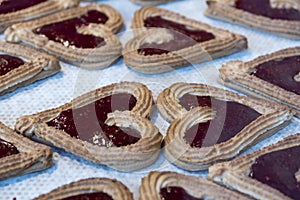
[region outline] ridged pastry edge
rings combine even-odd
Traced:
[[[47,52],[55,56],[61,60],[80,67],[90,69],[99,69],[107,67],[117,60],[121,54],[122,46],[118,38],[114,33],[118,31],[122,26],[123,21],[121,15],[113,8],[104,4],[88,4],[90,5],[70,9],[44,17],[32,21],[15,24],[8,28],[4,33],[6,41],[16,43],[22,43]],[[33,31],[34,29],[44,25],[69,19],[85,14],[89,10],[98,10],[105,13],[110,19],[104,24],[89,24],[88,26],[82,27],[77,31],[79,31],[84,34],[90,34],[95,36],[104,38],[106,45],[94,48],[89,48],[65,47],[62,43],[55,42],[42,35],[36,34]]]
[[[32,141],[25,137],[19,135],[9,128],[0,122],[0,138],[5,141],[11,143],[18,149],[19,153],[1,158],[0,161],[1,166],[0,171],[0,180],[1,180],[29,173],[43,170],[52,166],[52,152],[51,148],[41,144],[36,143]]]
[[[290,107],[296,111],[297,116],[300,116],[300,96],[292,92],[290,92],[256,77],[249,74],[257,65],[271,60],[277,59],[281,59],[287,57],[293,56],[300,55],[300,47],[294,47],[277,51],[273,53],[258,57],[248,62],[234,61],[229,62],[221,67],[219,76],[221,82],[230,87],[241,91],[248,94],[268,100],[272,100]]]
[[[300,133],[290,136],[289,136],[278,142],[262,149],[246,155],[237,158],[229,162],[219,163],[210,167],[209,170],[209,174],[208,178],[216,182],[232,189],[237,190],[242,193],[245,193],[257,199],[266,200],[292,200],[281,193],[281,192],[255,180],[256,179],[249,178],[248,175],[250,172],[251,165],[255,162],[255,159],[264,154],[275,151],[295,146],[299,146],[300,142]]]
[[[275,33],[284,37],[292,39],[300,39],[300,22],[298,21],[277,20],[268,18],[263,16],[259,16],[239,9],[234,8],[232,5],[236,0],[206,0],[208,7],[205,13],[207,16],[235,23],[252,27],[266,31]]]
[[[190,176],[185,175],[173,172],[158,172],[150,172],[150,174],[142,179],[142,183],[139,189],[139,193],[140,195],[139,200],[161,200],[160,194],[160,189],[169,186],[181,187],[185,189],[187,193],[195,197],[200,198],[204,198],[223,199],[234,200],[236,199],[247,200],[248,198],[239,194],[217,185],[212,182],[205,179],[201,179],[196,177]]]
[[[68,103],[56,108],[48,110],[32,115],[20,117],[17,121],[15,127],[17,131],[26,136],[44,143],[61,148],[80,157],[95,163],[106,165],[117,170],[124,171],[133,171],[150,165],[156,160],[160,152],[162,137],[158,129],[145,117],[148,117],[152,109],[153,101],[151,91],[143,84],[132,82],[120,82],[120,83],[108,85],[78,97]],[[102,147],[71,137],[66,133],[53,127],[49,127],[46,122],[54,118],[62,111],[71,108],[79,107],[109,95],[124,92],[132,94],[137,98],[136,106],[130,111],[116,111],[109,114],[106,123],[110,125],[117,124],[117,125],[126,127],[130,126],[138,130],[141,134],[141,139],[134,144],[121,147],[109,147],[111,148]]]
[[[102,192],[109,195],[115,200],[133,200],[133,195],[125,185],[119,181],[114,179],[102,178],[87,178],[89,179],[84,179],[67,184],[64,185],[57,188],[46,194],[40,195],[40,196],[33,199],[34,200],[52,200],[61,199],[69,197],[76,195],[89,193]]]

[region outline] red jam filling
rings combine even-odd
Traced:
[[[99,192],[95,193],[82,194],[74,196],[73,196],[61,199],[62,200],[113,200],[113,198],[109,195],[103,192]]]
[[[296,93],[296,94],[300,95],[300,81],[295,81],[295,76],[299,75],[300,71],[300,56],[295,56],[291,57],[288,57],[283,59],[273,60],[263,63],[255,67],[255,71],[250,74],[253,75],[261,79],[278,86],[288,91]]]
[[[161,188],[160,193],[161,199],[166,200],[202,200],[202,198],[196,198],[188,194],[184,189],[180,187],[175,187],[175,186],[173,187],[169,187]]]
[[[18,11],[24,9],[25,9],[43,2],[47,1],[48,0],[4,0],[0,1],[0,14],[5,14]]]
[[[195,45],[195,44],[207,41],[216,38],[212,33],[207,32],[203,30],[197,30],[175,22],[165,19],[160,16],[152,16],[154,17],[149,17],[144,20],[144,27],[152,27],[165,28],[171,30],[170,32],[173,36],[173,40],[159,44],[155,43],[145,43],[138,49],[138,53],[142,55],[158,55],[178,50]]]
[[[260,116],[258,112],[244,105],[234,102],[228,101],[224,101],[207,96],[197,96],[189,94],[185,94],[184,96],[180,98],[180,103],[185,109],[189,110],[194,107],[201,106],[207,106],[212,108],[216,113],[215,118],[206,122],[197,124],[188,129],[185,135],[184,139],[193,147],[198,147],[198,148],[210,146],[224,142],[230,139],[242,130],[245,126],[249,124]]]
[[[39,34],[45,35],[48,39],[62,44],[67,47],[88,48],[94,48],[104,46],[106,43],[102,37],[97,37],[92,35],[84,34],[80,34],[78,31],[79,28],[83,26],[87,26],[92,23],[103,24],[107,23],[108,17],[104,13],[94,10],[90,10],[85,14],[79,17],[59,22],[45,25],[34,30],[34,33]]]
[[[20,66],[24,64],[24,61],[21,59],[13,56],[7,55],[2,54],[1,56],[0,54],[0,76],[4,75],[11,71],[12,70],[19,67]]]
[[[12,144],[1,139],[0,140],[0,158],[8,156],[15,154],[18,154],[19,152],[17,148]]]
[[[277,151],[265,154],[257,158],[254,163],[251,167],[251,171],[249,175],[252,178],[257,180],[262,183],[269,185],[269,186],[278,190],[282,193],[289,197],[293,199],[299,199],[300,195],[300,183],[297,181],[296,174],[300,168],[300,161],[299,157],[300,151],[300,146],[295,146],[297,147],[293,147]]]
[[[258,15],[267,17],[273,19],[277,19],[295,21],[299,21],[300,19],[300,13],[298,10],[291,8],[287,9],[283,8],[272,8],[271,5],[270,0],[237,0],[235,4],[235,7],[242,10]]]
[[[109,126],[104,123],[107,118],[107,114],[117,110],[122,111],[128,110],[132,110],[136,104],[137,100],[133,95],[124,93],[117,94],[111,95],[79,108],[66,110],[60,113],[58,116],[47,123],[50,126],[54,127],[63,131],[67,133],[71,136],[91,143],[96,145],[109,147],[114,146],[120,147],[136,143],[140,139],[140,135],[138,131],[134,129],[130,128],[122,128],[115,126]]]

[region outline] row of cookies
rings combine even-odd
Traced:
[[[119,58],[123,47],[115,34],[122,28],[122,17],[116,10],[109,6],[102,4],[92,4],[87,6],[73,8],[31,21],[14,24],[7,28],[5,32],[5,38],[7,42],[24,44],[46,52],[39,54],[36,50],[26,47],[1,43],[1,51],[9,55],[1,58],[7,62],[2,68],[6,68],[1,73],[1,83],[3,83],[1,94],[12,90],[20,86],[51,75],[59,71],[60,67],[55,58],[45,54],[50,53],[60,60],[82,67],[91,69],[107,67]],[[166,10],[153,7],[141,8],[136,12],[132,23],[132,27],[136,36],[127,43],[123,50],[124,62],[133,69],[145,73],[160,73],[173,70],[179,67],[209,60],[239,51],[247,47],[247,41],[245,37],[223,30],[215,28],[205,24]],[[174,42],[180,38],[181,43]],[[167,46],[164,41],[170,41]],[[35,70],[27,70],[33,67]]]
[[[270,32],[280,35],[284,37],[295,39],[299,39],[300,33],[300,15],[299,13],[300,9],[300,5],[299,1],[295,0],[206,0],[208,7],[205,13],[207,16],[218,19],[259,29]],[[168,0],[151,0],[132,0],[143,5],[153,5],[170,1]]]
[[[214,165],[209,168],[209,173],[208,180],[183,175],[172,172],[152,172],[143,179],[140,188],[140,195],[139,199],[202,199],[206,198],[219,199],[250,199],[251,197],[257,199],[288,199],[296,199],[299,195],[299,191],[298,187],[300,163],[298,157],[300,148],[299,145],[300,135],[296,134],[288,137],[277,143],[247,155],[235,159],[229,162],[222,162]],[[14,144],[7,142],[1,139],[1,162],[4,167],[1,167],[1,178],[18,175],[43,169],[51,164],[51,150],[43,145],[34,143],[27,139],[14,133],[3,125],[1,125],[1,138],[10,139]],[[60,187],[46,194],[40,196],[34,199],[72,199],[76,197],[85,198],[99,197],[107,199],[133,199],[131,192],[123,184],[118,181],[105,178],[92,178],[78,181]],[[219,186],[210,181],[213,181],[244,194],[244,196]],[[18,149],[13,146],[16,145]]]
[[[158,157],[162,146],[163,138],[158,129],[149,119],[153,110],[153,102],[152,93],[145,85],[134,82],[122,82],[109,85],[87,93],[61,106],[34,114],[20,117],[17,121],[15,127],[16,131],[25,136],[39,142],[62,149],[89,161],[98,164],[105,165],[120,171],[131,171],[143,168],[154,163]],[[204,170],[213,164],[235,157],[255,144],[275,133],[289,123],[293,116],[294,112],[281,105],[239,95],[222,89],[200,84],[176,83],[160,93],[157,102],[158,109],[164,118],[168,120],[171,124],[164,139],[163,151],[167,159],[182,168],[194,171]],[[3,141],[15,143],[11,138],[16,134],[11,131],[8,140],[5,135],[1,135]]]

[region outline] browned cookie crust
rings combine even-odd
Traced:
[[[2,32],[8,27],[13,24],[24,21],[26,21],[41,17],[55,12],[73,7],[78,6],[80,2],[80,0],[48,0],[46,1],[38,4],[21,10],[4,14],[0,14],[0,32]]]
[[[86,6],[74,8],[47,16],[36,20],[12,25],[5,32],[5,39],[10,42],[21,43],[32,46],[47,52],[55,56],[61,60],[80,67],[91,69],[108,67],[110,65],[120,57],[122,47],[120,41],[114,34],[119,31],[122,26],[123,21],[121,15],[114,9],[108,5],[100,4],[91,4]],[[104,38],[105,45],[94,48],[82,48],[70,46],[66,46],[58,42],[53,41],[42,35],[36,34],[33,30],[48,24],[59,22],[78,17],[86,13],[91,10],[96,10],[103,13],[108,17],[108,21],[104,24],[96,24],[92,23],[87,26],[82,26],[76,31],[84,34]]]
[[[213,183],[207,180],[181,174],[173,172],[152,172],[147,176],[142,179],[142,184],[139,189],[140,193],[139,200],[161,200],[160,191],[161,188],[172,187],[180,187],[184,189],[190,195],[196,198],[203,199],[207,198],[210,199],[224,199],[233,200],[238,199],[243,200],[247,200],[248,198],[244,196],[229,190]]]
[[[209,168],[209,179],[245,194],[249,195],[256,199],[265,200],[290,200],[292,199],[275,189],[269,186],[249,177],[250,169],[253,164],[257,158],[265,154],[276,151],[287,149],[287,148],[299,146],[300,142],[300,134],[296,134],[288,137],[279,142],[247,155],[237,158],[230,162],[226,162],[217,164]]]
[[[205,14],[208,16],[219,19],[235,23],[240,24],[270,32],[275,33],[288,38],[295,39],[300,39],[300,21],[291,21],[279,19],[273,19],[263,16],[256,15],[233,7],[236,0],[207,0],[208,7]],[[293,7],[300,11],[299,1],[289,0],[271,0],[271,5],[272,3],[274,8],[289,8]]]
[[[51,148],[41,144],[36,143],[32,141],[25,137],[19,135],[9,128],[0,122],[0,139],[10,143],[16,147],[19,153],[0,158],[0,166],[1,164],[0,173],[0,179],[6,179],[10,177],[18,176],[29,173],[43,170],[52,166],[52,152]]]
[[[241,91],[250,95],[278,102],[291,108],[296,111],[297,116],[300,116],[300,96],[297,94],[286,90],[278,86],[263,80],[255,76],[251,75],[251,73],[257,65],[273,60],[278,60],[294,56],[300,56],[300,47],[290,48],[281,50],[267,55],[261,56],[253,60],[247,62],[235,61],[230,62],[224,65],[220,70],[220,80],[227,86]]]
[[[25,63],[17,68],[12,70],[6,74],[0,76],[0,95],[4,94],[17,88],[23,86],[27,85],[38,80],[43,79],[52,75],[60,71],[60,65],[56,58],[45,53],[40,52],[36,50],[22,45],[5,43],[6,42],[0,42],[0,53],[6,54],[17,57],[24,58]]]
[[[70,102],[59,107],[32,115],[20,117],[17,121],[16,126],[16,130],[22,134],[33,139],[65,150],[87,160],[98,164],[102,164],[121,171],[131,171],[145,167],[153,163],[157,158],[160,152],[160,148],[162,137],[158,129],[145,117],[148,117],[152,108],[153,101],[151,92],[146,86],[139,83],[131,82],[121,82],[103,87],[76,98]],[[72,137],[64,131],[48,126],[47,122],[59,115],[63,111],[72,108],[78,108],[110,95],[120,93],[128,93],[133,95],[137,99],[137,103],[131,111],[116,111],[108,114],[108,119],[104,122],[108,125],[116,125],[120,127],[132,127],[140,133],[141,138],[135,143],[130,145],[117,147],[118,146],[105,147],[107,146],[100,146]]]
[[[89,179],[84,179],[64,185],[57,188],[46,194],[41,195],[38,197],[34,198],[34,200],[52,200],[61,199],[78,195],[83,194],[87,194],[91,193],[102,192],[112,197],[112,199],[117,200],[133,200],[133,196],[132,194],[126,186],[122,183],[114,179],[102,178],[87,178]]]
[[[231,159],[250,147],[273,134],[280,129],[286,126],[290,121],[294,113],[282,106],[265,101],[238,95],[235,93],[206,85],[190,83],[176,83],[165,89],[159,94],[157,102],[158,109],[164,118],[171,123],[164,141],[165,142],[164,153],[166,157],[169,161],[182,168],[193,171],[205,170],[214,163]],[[245,127],[232,138],[224,142],[210,146],[198,148],[190,146],[184,138],[185,134],[189,128],[198,123],[202,123],[215,118],[214,108],[202,107],[196,107],[188,111],[179,103],[179,98],[188,93],[200,96],[208,96],[227,101],[232,101],[244,105],[253,109],[261,115]],[[218,113],[222,115],[225,113]]]
[[[135,70],[143,73],[152,74],[167,72],[184,66],[206,61],[231,54],[247,48],[247,41],[245,37],[222,29],[215,28],[205,23],[187,18],[179,14],[164,9],[153,7],[146,7],[137,11],[132,22],[132,28],[135,33],[135,37],[126,44],[123,50],[124,63]],[[161,16],[168,20],[185,25],[193,29],[200,30],[204,30],[213,34],[216,38],[200,43],[195,43],[195,45],[175,51],[173,51],[159,55],[140,55],[137,50],[139,49],[141,45],[151,42],[166,42],[173,39],[173,37],[169,29],[156,28],[146,29],[144,26],[144,20],[148,17],[152,17],[154,16]]]

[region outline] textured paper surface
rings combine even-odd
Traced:
[[[160,91],[172,84],[179,81],[204,83],[220,87],[224,87],[217,83],[218,69],[225,63],[229,61],[239,59],[243,61],[248,61],[258,56],[284,48],[300,45],[300,41],[295,41],[283,38],[264,32],[208,18],[203,15],[206,5],[204,0],[183,0],[159,6],[182,14],[188,17],[205,22],[211,25],[245,35],[248,39],[249,45],[249,49],[227,57],[204,63],[193,66],[189,66],[182,69],[160,75],[144,75],[133,71],[126,67],[121,59],[112,66],[103,70],[96,70],[90,71],[77,68],[61,62],[62,72],[52,77],[19,89],[11,93],[0,97],[0,121],[12,127],[18,117],[58,106],[67,102],[79,95],[101,86],[116,82],[125,81],[135,81],[144,83],[153,91],[155,100]],[[50,191],[55,188],[64,184],[84,178],[93,177],[103,177],[116,178],[126,184],[133,193],[136,200],[138,197],[138,188],[140,184],[141,178],[147,175],[149,171],[157,170],[162,171],[173,171],[205,178],[208,172],[195,172],[191,173],[183,170],[171,164],[161,155],[157,162],[148,168],[129,173],[122,173],[105,167],[92,164],[62,151],[54,149],[54,166],[48,170],[3,181],[0,182],[0,199],[11,199],[15,197],[19,200],[28,200]],[[119,35],[123,41],[127,40],[131,36],[130,25],[134,12],[141,7],[136,5],[127,0],[108,0],[100,2],[110,5],[117,9],[122,15],[124,19],[124,27]],[[292,123],[272,137],[256,145],[256,146],[244,153],[248,153],[279,140],[286,136],[300,132],[300,119],[293,119]],[[163,135],[169,126],[158,113],[153,121],[158,127]]]

